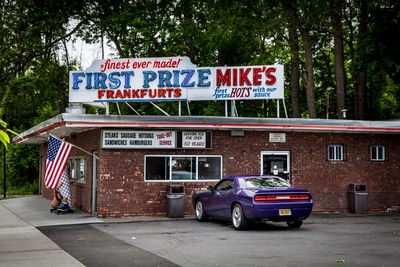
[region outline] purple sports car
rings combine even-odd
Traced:
[[[261,176],[251,175],[245,176],[232,176],[221,179],[215,186],[211,186],[206,190],[198,191],[194,193],[192,199],[196,214],[197,221],[205,221],[210,217],[218,219],[225,219],[232,220],[233,225],[236,230],[242,230],[248,228],[248,222],[255,221],[286,221],[289,227],[299,228],[304,220],[310,215],[313,205],[311,194],[306,190],[293,188],[283,179],[277,176],[263,175]]]

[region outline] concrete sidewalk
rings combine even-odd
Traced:
[[[74,224],[99,223],[103,222],[102,220],[91,215],[80,211],[75,209],[74,213],[70,213],[61,215],[57,215],[54,213],[50,213],[50,200],[38,195],[28,196],[16,198],[4,199],[0,201],[2,205],[27,222],[36,227],[41,226],[67,225]]]
[[[63,250],[33,226],[23,219],[19,217],[2,205],[8,200],[0,200],[0,266],[85,266]]]

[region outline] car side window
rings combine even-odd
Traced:
[[[220,191],[228,191],[232,189],[233,187],[234,189],[234,180],[225,180],[220,183],[216,185],[214,189]]]

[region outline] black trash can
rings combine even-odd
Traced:
[[[166,194],[167,198],[167,217],[174,218],[183,218],[184,216],[184,208],[185,190],[183,185],[168,185]]]
[[[367,213],[367,195],[368,197],[367,189],[365,184],[350,184],[349,187],[348,195],[349,203],[349,211],[352,213],[360,214]]]

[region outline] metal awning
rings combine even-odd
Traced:
[[[327,132],[350,133],[368,133],[391,134],[400,134],[400,120],[376,121],[338,120],[314,119],[284,118],[259,118],[237,117],[191,116],[146,116],[124,115],[106,115],[84,114],[74,114],[64,113],[56,116],[29,129],[13,139],[13,143],[32,144],[39,144],[47,142],[49,133],[61,138],[100,128],[151,129],[222,130],[268,131],[275,132]]]

